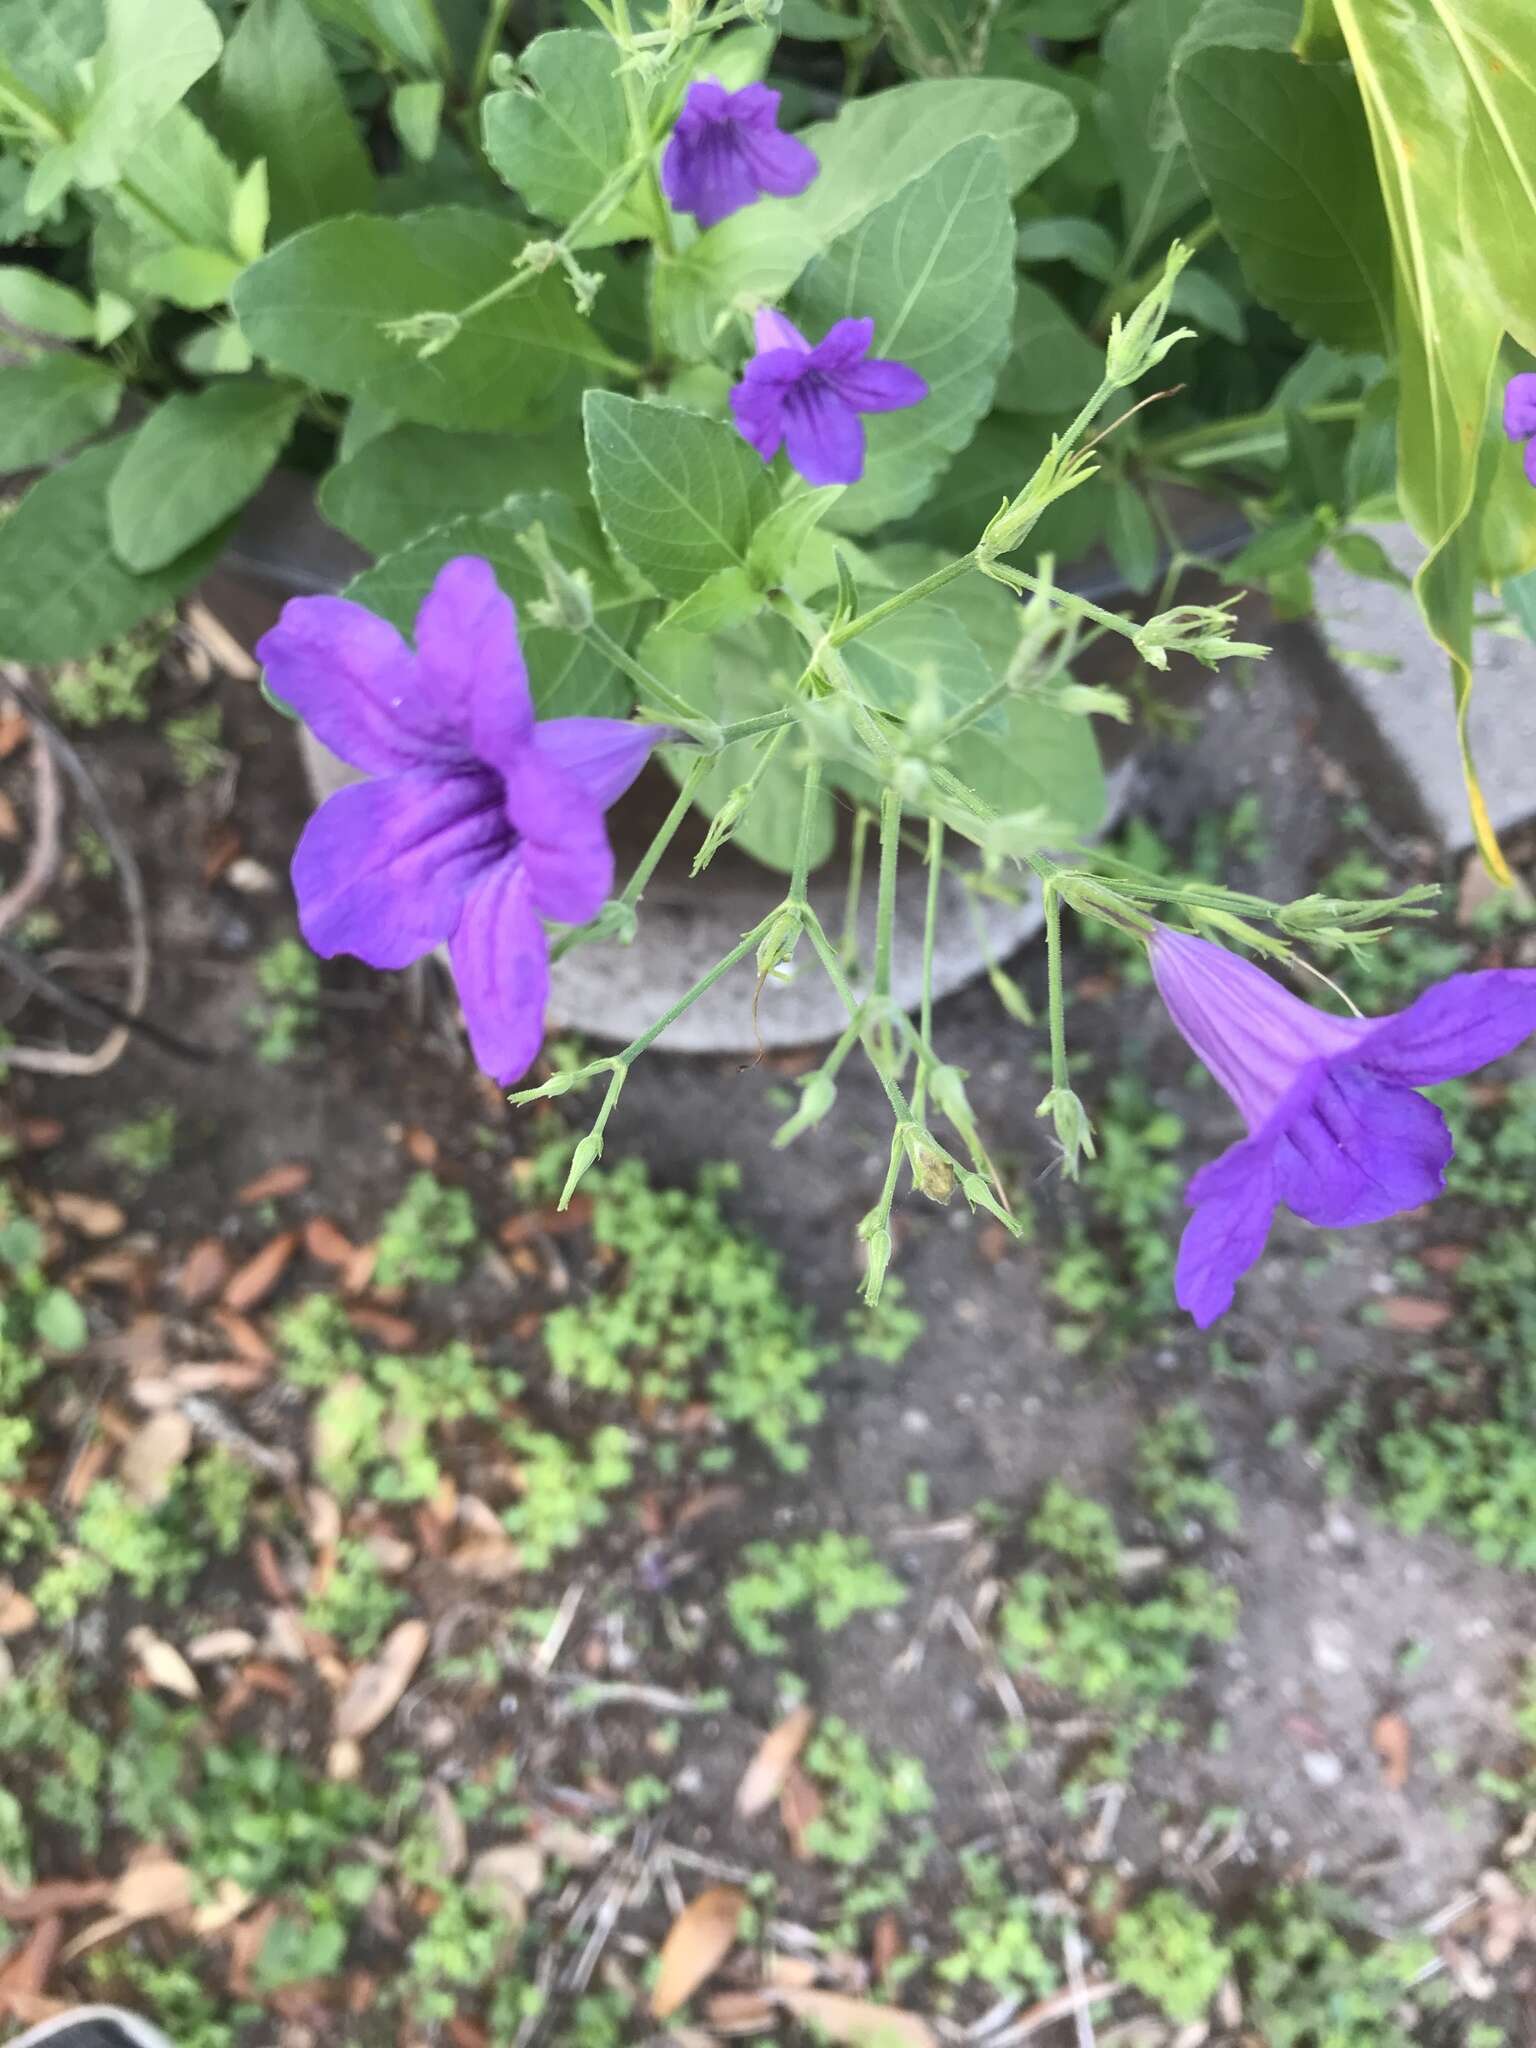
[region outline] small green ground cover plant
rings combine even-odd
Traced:
[[[817,1537],[781,1545],[766,1541],[749,1544],[743,1553],[744,1570],[727,1582],[725,1605],[738,1635],[753,1653],[765,1657],[785,1652],[789,1645],[778,1623],[803,1612],[820,1632],[832,1634],[859,1614],[893,1609],[906,1598],[906,1586],[874,1556],[867,1538],[827,1531]]]

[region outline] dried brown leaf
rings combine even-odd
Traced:
[[[356,1247],[334,1222],[326,1217],[311,1219],[304,1227],[304,1246],[307,1254],[318,1262],[336,1268],[345,1268],[356,1254]]]
[[[223,1299],[225,1307],[238,1314],[243,1314],[266,1300],[278,1284],[298,1245],[298,1232],[285,1231],[279,1233],[237,1271],[224,1288]]]
[[[468,1882],[471,1888],[492,1893],[511,1927],[518,1932],[526,1923],[529,1905],[542,1888],[547,1872],[547,1859],[543,1850],[534,1842],[519,1842],[490,1847],[476,1855],[469,1867]]]
[[[762,2031],[776,2023],[779,2011],[770,1998],[760,1991],[740,1990],[715,1993],[706,2000],[704,2008],[706,2018],[717,2031],[730,2035],[740,2035]]]
[[[8,2002],[18,1996],[33,1998],[40,1996],[44,1991],[61,1949],[64,1923],[62,1917],[55,1915],[37,1919],[30,1935],[0,1968],[0,1988]]]
[[[131,1865],[114,1883],[108,1902],[117,1914],[134,1921],[181,1912],[193,1903],[194,1879],[190,1868],[162,1855],[150,1854]]]
[[[1372,1729],[1372,1745],[1381,1761],[1383,1782],[1390,1790],[1401,1790],[1408,1780],[1411,1757],[1411,1733],[1402,1715],[1394,1711],[1386,1711],[1377,1717]]]
[[[155,1636],[147,1627],[130,1629],[125,1637],[125,1645],[137,1660],[141,1669],[153,1686],[191,1701],[200,1702],[202,1695],[198,1682],[187,1661],[174,1646]]]
[[[483,1584],[501,1584],[517,1576],[523,1570],[520,1548],[506,1536],[473,1536],[457,1547],[448,1559],[449,1570]]]
[[[1380,1318],[1385,1327],[1395,1331],[1419,1334],[1431,1333],[1442,1328],[1453,1319],[1454,1310],[1448,1303],[1425,1297],[1402,1295],[1387,1298],[1380,1303]]]
[[[833,1992],[808,1989],[777,1989],[771,1994],[780,2007],[802,2021],[813,2023],[839,2048],[938,2048],[938,2036],[928,2022],[914,2013]]]
[[[822,1814],[824,1802],[814,1783],[797,1763],[791,1763],[785,1774],[785,1781],[780,1794],[780,1816],[794,1855],[798,1860],[809,1860],[811,1853],[805,1843],[805,1831]]]
[[[214,1312],[212,1320],[228,1341],[233,1352],[241,1359],[251,1364],[267,1366],[275,1362],[275,1355],[270,1345],[248,1318],[227,1308],[222,1308]]]
[[[425,1798],[437,1840],[438,1860],[445,1875],[454,1877],[464,1868],[468,1852],[467,1827],[450,1788],[439,1779],[429,1780],[425,1790]]]
[[[118,1460],[117,1477],[132,1500],[145,1507],[157,1506],[168,1497],[178,1471],[188,1458],[194,1441],[191,1421],[179,1409],[171,1408],[155,1413],[132,1433]]]
[[[111,1201],[83,1194],[62,1192],[53,1195],[52,1204],[55,1215],[79,1234],[94,1240],[102,1240],[117,1236],[126,1228],[127,1218],[122,1209]]]
[[[217,1237],[206,1237],[193,1246],[180,1267],[175,1284],[178,1295],[188,1307],[200,1307],[213,1300],[221,1293],[229,1278],[231,1263],[226,1247]]]
[[[247,1630],[235,1626],[206,1632],[192,1639],[187,1646],[187,1658],[194,1664],[224,1661],[236,1662],[250,1656],[257,1647],[256,1638]]]
[[[396,1351],[415,1349],[421,1338],[416,1324],[404,1317],[374,1306],[358,1304],[347,1309],[348,1319],[353,1328]]]
[[[36,1623],[37,1611],[32,1600],[7,1580],[0,1579],[0,1639],[25,1633]],[[5,1917],[0,1909],[0,1918]]]
[[[106,1879],[83,1880],[46,1880],[21,1893],[13,1893],[0,1886],[0,1921],[20,1926],[57,1915],[65,1915],[107,1903],[113,1888],[113,1881]]]
[[[743,1818],[751,1818],[764,1811],[780,1796],[789,1771],[803,1748],[815,1721],[814,1711],[805,1705],[795,1709],[761,1741],[738,1786],[735,1803],[737,1813]]]
[[[879,1914],[874,1924],[871,1941],[871,1962],[876,1981],[883,1983],[903,1951],[903,1940],[901,1924],[895,1912],[888,1909]]]
[[[426,1653],[430,1637],[427,1622],[414,1617],[393,1628],[376,1657],[358,1670],[337,1702],[334,1717],[334,1735],[340,1740],[361,1740],[381,1725],[398,1703]]]
[[[256,681],[260,674],[259,665],[222,622],[202,601],[193,599],[185,608],[183,622],[188,631],[221,669],[234,680]]]
[[[266,1201],[277,1200],[300,1192],[309,1185],[313,1175],[313,1169],[308,1163],[295,1161],[274,1165],[238,1189],[235,1199],[240,1206],[252,1206]]]
[[[719,1885],[708,1888],[691,1901],[675,1919],[661,1948],[649,2009],[653,2017],[665,2020],[678,2011],[724,1960],[736,1939],[746,1905],[746,1894],[736,1886]]]

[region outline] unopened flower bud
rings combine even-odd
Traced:
[[[593,1131],[582,1138],[575,1149],[566,1181],[560,1199],[559,1206],[562,1210],[567,1206],[584,1175],[601,1158],[603,1151],[603,1139],[600,1131]]]
[[[1053,1088],[1042,1100],[1036,1111],[1037,1116],[1051,1116],[1062,1152],[1064,1171],[1069,1179],[1076,1179],[1081,1156],[1094,1157],[1093,1127],[1081,1099],[1070,1088]]]
[[[878,1300],[893,1250],[893,1241],[889,1231],[880,1220],[879,1211],[871,1211],[860,1224],[859,1235],[865,1246],[866,1270],[863,1297],[867,1304],[872,1305]]]
[[[801,932],[801,915],[794,908],[785,908],[776,918],[758,947],[756,959],[760,982],[791,961]]]
[[[1118,388],[1134,383],[1161,360],[1182,339],[1195,337],[1192,329],[1180,329],[1164,336],[1161,332],[1176,281],[1193,253],[1188,246],[1176,240],[1170,247],[1160,280],[1123,323],[1117,314],[1112,321],[1106,349],[1106,378]]]
[[[415,348],[419,359],[426,360],[449,346],[460,333],[463,323],[457,314],[447,311],[426,311],[397,320],[382,323],[382,331],[387,339],[400,345]]]
[[[824,1070],[818,1069],[801,1080],[801,1099],[794,1113],[774,1134],[772,1142],[776,1148],[784,1148],[805,1130],[824,1119],[834,1106],[837,1092],[834,1082]]]
[[[908,1128],[903,1137],[903,1143],[916,1187],[929,1199],[941,1204],[947,1203],[954,1191],[955,1179],[953,1167],[923,1131]]]
[[[716,853],[733,835],[736,826],[752,798],[754,788],[749,784],[742,784],[733,789],[711,819],[705,838],[693,862],[691,873],[696,876],[708,867]]]
[[[595,613],[590,576],[582,569],[567,569],[554,554],[542,523],[535,522],[517,537],[517,544],[540,571],[544,582],[545,598],[529,604],[530,615],[542,626],[577,634],[586,633],[594,623]]]

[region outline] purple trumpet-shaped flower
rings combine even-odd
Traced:
[[[1525,372],[1512,376],[1506,388],[1503,411],[1503,427],[1511,442],[1524,442],[1524,469],[1529,481],[1536,486],[1536,373]]]
[[[928,396],[928,384],[918,373],[896,360],[867,357],[873,337],[873,320],[848,318],[837,321],[814,347],[782,313],[763,307],[755,318],[757,350],[729,397],[738,431],[769,462],[783,444],[794,469],[811,485],[855,484],[864,473],[865,437],[860,415],[909,408]]]
[[[1378,1221],[1430,1201],[1441,1189],[1454,1144],[1441,1112],[1416,1090],[1470,1073],[1513,1049],[1536,1030],[1536,970],[1495,970],[1456,975],[1425,991],[1406,1010],[1382,1018],[1343,1018],[1320,1012],[1285,990],[1273,977],[1211,942],[1159,926],[1148,943],[1154,978],[1174,1023],[1244,1116],[1250,1134],[1196,1173],[1185,1192],[1193,1213],[1179,1245],[1175,1297],[1203,1329],[1231,1307],[1236,1280],[1260,1257],[1278,1204],[1316,1226],[1336,1228]]]
[[[391,624],[354,602],[329,596],[292,599],[256,649],[272,687],[332,752],[370,777],[332,794],[308,822],[294,855],[292,875],[304,937],[322,958],[351,953],[377,968],[401,968],[446,942],[476,1061],[504,1085],[521,1077],[539,1052],[550,983],[544,918],[575,924],[593,917],[611,892],[614,865],[603,813],[634,780],[655,743],[676,736],[666,728],[590,716],[535,721],[513,604],[500,590],[490,563],[468,555],[445,563],[416,616],[414,654]]]
[[[701,229],[707,229],[766,194],[786,198],[803,192],[816,176],[819,162],[807,145],[777,128],[780,93],[755,82],[733,93],[712,77],[692,83],[660,166],[667,198],[676,211],[693,214]]]

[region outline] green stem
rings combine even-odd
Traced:
[[[830,631],[826,637],[832,647],[837,648],[858,637],[911,604],[943,588],[977,566],[975,550],[948,564],[909,588]]]
[[[1048,1008],[1052,1088],[1064,1092],[1070,1088],[1065,1031],[1065,1004],[1061,949],[1061,918],[1060,899],[1054,879],[1046,879],[1043,890],[1043,903],[1046,925],[1048,973]]]
[[[1285,410],[1271,406],[1233,419],[1208,423],[1144,441],[1138,453],[1143,461],[1164,462],[1197,453],[1202,467],[1270,447],[1284,447]],[[1318,423],[1352,420],[1360,415],[1362,400],[1332,401],[1297,409],[1303,418]]]
[[[856,965],[858,954],[858,911],[862,893],[864,864],[871,813],[861,804],[854,815],[842,935],[839,947],[839,956],[851,970]]]
[[[510,0],[490,0],[486,19],[473,64],[469,93],[471,108],[475,108],[487,90],[491,65],[500,44],[510,7]]]
[[[698,722],[698,711],[658,678],[594,618],[586,630],[587,636],[621,672],[634,682],[644,697],[652,698],[673,715],[692,725]]]
[[[817,802],[821,787],[822,764],[819,756],[813,754],[807,767],[802,790],[802,804],[787,900],[788,906],[803,910],[806,906],[806,884],[816,820]]]
[[[1089,324],[1095,333],[1106,327],[1111,316],[1134,308],[1156,285],[1163,275],[1164,261],[1161,257],[1131,280],[1123,281],[1120,273],[1133,260],[1140,243],[1139,235],[1128,245]],[[1195,254],[1220,232],[1213,213],[1180,238]]]
[[[798,709],[788,709],[782,711],[760,715],[731,723],[719,729],[719,744],[722,748],[736,741],[775,731],[799,721],[800,713]]]
[[[919,1029],[922,1043],[932,1051],[933,969],[939,892],[943,869],[943,824],[937,817],[928,819],[927,860],[927,887],[922,952]],[[920,1061],[914,1092],[914,1113],[921,1122],[926,1105],[927,1067]]]
[[[661,254],[668,257],[675,251],[672,217],[661,189],[654,157],[654,141],[647,120],[638,78],[630,68],[621,65],[620,76],[630,133],[631,149],[641,163],[641,178],[645,185],[655,226],[655,241]],[[628,0],[611,0],[615,37],[626,57],[633,53],[634,41]]]
[[[902,803],[900,793],[888,784],[882,791],[880,814],[880,857],[877,914],[876,955],[874,969],[874,993],[878,999],[888,999],[890,993],[894,924],[895,886]]]

